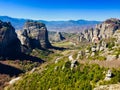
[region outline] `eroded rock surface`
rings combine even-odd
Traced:
[[[0,56],[4,57],[8,57],[14,55],[15,55],[21,51],[20,44],[20,42],[18,38],[17,37],[17,33],[16,35],[14,27],[10,24],[12,23],[6,22],[4,22],[0,21]]]
[[[100,24],[96,25],[96,26],[93,30],[93,28],[85,30],[83,30],[85,31],[81,33],[79,37],[80,38],[80,42],[84,41],[85,40],[89,42],[92,41],[93,38],[97,37],[99,40],[102,39],[110,38],[111,37],[116,33],[117,38],[119,36],[116,32],[120,29],[120,20],[115,18],[110,18],[112,19],[108,19],[104,22]],[[119,40],[118,41],[119,43]]]
[[[48,39],[48,32],[46,27],[45,24],[33,21],[27,21],[24,26],[23,30],[18,32],[17,33],[22,45],[24,45],[28,47],[33,49],[34,48],[50,48],[51,46],[51,45]]]

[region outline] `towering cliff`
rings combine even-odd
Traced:
[[[20,42],[18,38],[17,39],[17,34],[15,32],[14,26],[13,28],[12,25],[8,22],[4,22],[0,21],[0,56],[4,57],[8,57],[14,55],[15,55],[21,51],[20,44]]]
[[[120,28],[120,20],[115,18],[110,18],[112,19],[108,19],[102,23],[97,25],[96,26],[93,30],[93,27],[92,29],[88,29],[81,33],[79,37],[80,39],[80,41],[87,40],[88,41],[92,41],[93,38],[96,37],[100,39],[110,38],[110,37],[114,36],[114,35]]]
[[[51,46],[51,45],[48,39],[48,32],[46,27],[45,24],[37,22],[31,21],[27,21],[24,26],[23,30],[22,31],[18,31],[17,34],[18,34],[18,38],[20,39],[22,45],[26,46],[30,48],[50,48]]]
[[[95,31],[97,31],[97,36],[103,38],[107,38],[112,37],[115,32],[119,29],[120,29],[120,20],[115,18],[110,18],[112,19],[108,19],[104,22],[100,24],[96,25]],[[94,35],[96,34],[95,32]]]

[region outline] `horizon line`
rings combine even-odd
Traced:
[[[18,19],[31,20],[39,21],[40,20],[53,22],[51,21],[55,22],[53,21],[73,21],[71,20],[76,21],[80,20],[89,21],[100,21],[101,22],[106,20],[107,19],[103,20],[96,20],[84,19],[68,19],[62,20],[64,19],[58,20],[60,19],[56,20],[52,20],[40,19],[36,19],[32,18],[34,19],[30,18],[20,17],[16,17],[5,15],[0,15],[2,17],[6,17],[11,18]],[[109,19],[112,17],[108,18]],[[119,19],[119,18],[118,17],[118,19]]]

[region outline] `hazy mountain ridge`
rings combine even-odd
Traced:
[[[15,28],[16,29],[22,29],[23,26],[27,19],[23,19],[13,18],[6,16],[0,16],[0,20],[4,21],[5,22],[11,22],[11,23]]]
[[[62,21],[52,21],[38,20],[33,20],[36,21],[41,22],[46,24],[47,27],[49,31],[69,31],[73,32],[74,29],[75,32],[80,31],[87,28],[93,27],[97,24],[102,23],[99,21],[94,21],[82,20],[78,20],[74,21],[76,20]],[[13,26],[14,26],[16,30],[18,30],[22,29],[22,28],[24,24],[27,20],[31,20],[30,19],[26,19],[14,18],[6,16],[0,16],[0,20],[4,21],[11,22]]]

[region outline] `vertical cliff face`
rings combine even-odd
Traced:
[[[100,34],[96,35],[102,38],[107,38],[112,37],[115,32],[120,28],[120,20],[119,19],[111,18],[112,19],[108,19],[104,22],[98,25],[96,25],[96,29],[100,32],[98,33]]]
[[[65,36],[64,38],[61,32],[56,32],[56,34],[54,36],[54,41],[58,42],[64,40],[65,40]]]
[[[31,21],[27,21],[24,26],[23,30],[18,32],[17,33],[22,45],[28,46],[30,48],[47,48],[51,47],[51,45],[48,39],[48,32],[46,27],[45,24],[37,22]]]
[[[109,38],[113,36],[116,32],[117,31],[120,29],[120,20],[119,19],[111,18],[112,19],[108,19],[102,23],[97,25],[96,26],[94,29],[90,29],[89,31],[89,29],[84,31],[84,33],[83,31],[81,36],[80,34],[80,38],[83,38],[87,40],[88,41],[93,41],[91,40],[95,37],[97,37],[101,39]]]
[[[15,30],[9,22],[4,22],[0,21],[0,56],[6,57],[9,56],[19,53],[21,50],[20,46],[20,42],[18,38],[17,37],[17,33],[16,35]]]

